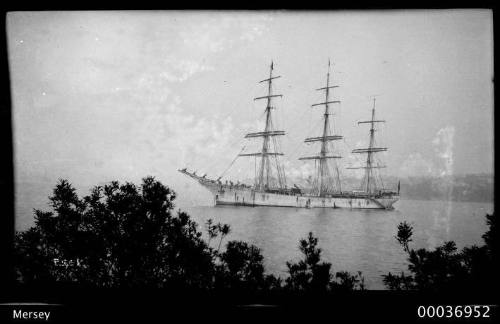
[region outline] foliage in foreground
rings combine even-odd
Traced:
[[[120,184],[115,181],[103,186],[95,186],[88,195],[80,198],[67,180],[60,180],[54,189],[50,201],[53,212],[35,211],[35,226],[16,235],[14,250],[16,270],[20,281],[26,283],[74,283],[81,286],[100,287],[146,287],[213,290],[222,289],[253,291],[322,291],[364,289],[363,279],[360,273],[353,275],[346,272],[336,272],[335,277],[330,273],[331,264],[320,261],[321,249],[317,248],[318,241],[310,232],[307,239],[301,240],[299,247],[305,258],[297,263],[287,262],[289,276],[284,284],[282,279],[265,273],[262,254],[258,247],[241,241],[229,241],[221,252],[223,239],[230,233],[230,227],[210,220],[205,224],[208,237],[204,240],[198,226],[185,212],[173,212],[175,192],[151,177],[146,177],[139,187],[131,183]],[[214,241],[216,248],[210,245]]]
[[[356,289],[365,290],[364,279],[359,271],[355,276],[345,271],[335,273],[335,279],[331,273],[331,263],[321,262],[321,249],[317,248],[318,240],[310,231],[307,238],[300,240],[299,248],[305,258],[297,263],[287,262],[288,271],[290,275],[286,280],[286,288],[293,291],[295,290],[313,292],[322,292],[338,290],[352,290]]]
[[[409,247],[413,231],[412,226],[405,222],[399,224],[396,238],[408,256],[408,269],[411,274],[407,276],[403,271],[400,275],[389,273],[383,276],[384,285],[392,290],[452,291],[459,290],[474,291],[489,289],[498,284],[498,222],[493,214],[485,216],[489,230],[482,236],[486,244],[479,247],[475,245],[458,250],[454,241],[448,241],[433,250],[421,249],[414,250]]]

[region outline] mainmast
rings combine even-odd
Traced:
[[[239,156],[261,156],[258,174],[256,174],[255,185],[255,190],[266,190],[275,187],[283,190],[286,186],[286,181],[284,171],[277,157],[284,154],[276,151],[277,147],[277,142],[275,136],[285,135],[285,131],[273,130],[272,111],[275,107],[272,106],[272,99],[276,97],[282,97],[282,94],[273,94],[272,80],[282,77],[280,76],[273,76],[273,63],[271,61],[269,78],[259,81],[259,83],[266,82],[268,83],[268,94],[265,96],[254,98],[254,100],[259,100],[264,99],[268,101],[265,109],[266,121],[264,131],[260,132],[246,134],[245,138],[263,137],[263,142],[261,152],[253,153],[239,154]],[[273,184],[272,161],[270,157],[274,157],[274,161],[276,165],[277,177],[277,183]],[[274,147],[274,152],[270,151],[271,145],[272,143]]]
[[[365,174],[363,179],[362,186],[366,192],[370,195],[376,193],[377,189],[376,180],[374,176],[373,169],[385,168],[385,166],[378,165],[374,165],[373,154],[378,152],[387,151],[387,148],[383,147],[375,147],[375,123],[384,123],[384,120],[375,120],[375,98],[373,98],[372,118],[368,121],[362,121],[358,122],[358,126],[360,124],[368,123],[371,125],[370,130],[370,136],[369,147],[367,148],[356,149],[351,152],[354,153],[367,153],[366,165],[364,167],[352,168],[348,169],[358,169],[362,168],[365,169]]]
[[[320,91],[325,91],[325,101],[321,103],[313,104],[312,107],[325,105],[323,131],[322,136],[316,137],[306,138],[304,142],[321,142],[321,148],[319,155],[299,158],[299,160],[312,160],[319,161],[319,166],[317,170],[317,190],[320,197],[323,197],[330,193],[341,192],[340,176],[337,164],[335,162],[335,173],[334,177],[330,174],[330,170],[328,161],[331,159],[339,159],[342,157],[334,154],[330,154],[330,141],[339,140],[343,138],[343,136],[331,134],[330,128],[330,115],[334,115],[330,111],[330,104],[336,104],[341,102],[337,100],[330,100],[330,94],[331,92],[333,97],[333,89],[339,87],[336,85],[330,86],[330,59],[328,65],[328,69],[326,82],[326,86],[315,90]]]

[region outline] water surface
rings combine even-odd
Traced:
[[[331,262],[333,271],[362,271],[368,289],[385,289],[380,275],[392,272],[407,271],[406,255],[395,238],[399,222],[406,221],[412,224],[414,229],[412,248],[433,248],[448,240],[454,240],[459,248],[472,244],[483,245],[482,235],[487,229],[484,215],[493,212],[493,203],[474,203],[466,202],[402,200],[396,203],[394,210],[304,209],[299,208],[210,206],[184,208],[200,226],[206,236],[203,224],[210,218],[217,222],[228,223],[231,227],[231,232],[226,240],[241,240],[254,244],[260,248],[264,257],[266,271],[285,278],[287,274],[286,261],[299,260],[301,256],[298,247],[299,239],[307,236],[310,231],[318,238],[323,260]],[[217,247],[218,242],[212,241],[211,245]]]

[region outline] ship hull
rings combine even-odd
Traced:
[[[258,191],[247,188],[242,189],[225,187],[214,185],[201,184],[210,190],[214,198],[214,205],[221,205],[242,206],[253,207],[263,206],[280,207],[309,208],[338,208],[361,209],[392,209],[395,202],[399,200],[399,196],[393,195],[378,197],[359,196],[346,194],[329,197],[322,197],[307,195],[291,195]]]
[[[294,194],[273,193],[253,190],[247,186],[232,186],[224,185],[215,181],[194,175],[185,171],[181,172],[195,179],[212,193],[215,205],[245,206],[250,207],[266,206],[275,207],[314,208],[338,208],[361,209],[393,209],[393,204],[399,200],[399,195],[395,194],[388,194],[373,196],[345,193],[328,197],[323,197],[301,194]]]

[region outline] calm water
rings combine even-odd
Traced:
[[[206,236],[203,224],[210,218],[217,222],[228,223],[231,227],[231,232],[225,240],[242,240],[256,245],[261,249],[267,272],[286,277],[286,261],[299,260],[301,256],[298,247],[298,240],[305,237],[310,230],[318,238],[323,260],[331,262],[333,271],[362,271],[368,289],[384,289],[381,275],[390,272],[400,272],[407,269],[406,256],[395,238],[399,222],[406,221],[412,224],[414,228],[412,248],[433,248],[447,240],[454,240],[459,248],[468,245],[483,244],[481,236],[486,231],[485,214],[493,212],[493,203],[472,203],[440,201],[422,201],[402,200],[397,203],[393,211],[373,210],[313,209],[258,207],[192,207],[184,208],[200,226]],[[215,248],[219,242],[211,242]]]
[[[459,248],[473,244],[483,245],[481,236],[487,229],[485,222],[485,214],[493,212],[493,203],[480,203],[437,201],[421,201],[403,200],[396,203],[395,210],[389,211],[378,210],[306,209],[259,207],[181,207],[200,225],[199,229],[206,235],[203,225],[208,218],[231,225],[231,234],[224,240],[241,240],[257,245],[262,251],[267,272],[286,277],[286,261],[302,258],[298,249],[299,239],[304,238],[310,230],[318,237],[323,260],[331,262],[333,271],[362,271],[369,289],[384,289],[380,275],[390,272],[399,272],[406,269],[406,256],[395,239],[398,223],[405,220],[414,225],[413,248],[432,248],[448,240],[454,240]],[[40,192],[50,192],[51,185],[47,183],[44,188],[34,186],[32,190],[17,196],[18,201],[23,202],[16,205],[17,213],[16,229],[23,230],[33,225],[33,207],[48,211],[47,195],[34,195]],[[211,196],[200,190],[200,198],[205,193],[206,198],[191,202],[190,206],[203,204],[211,201]],[[219,242],[211,242],[215,248]],[[179,202],[178,206],[184,205]]]

